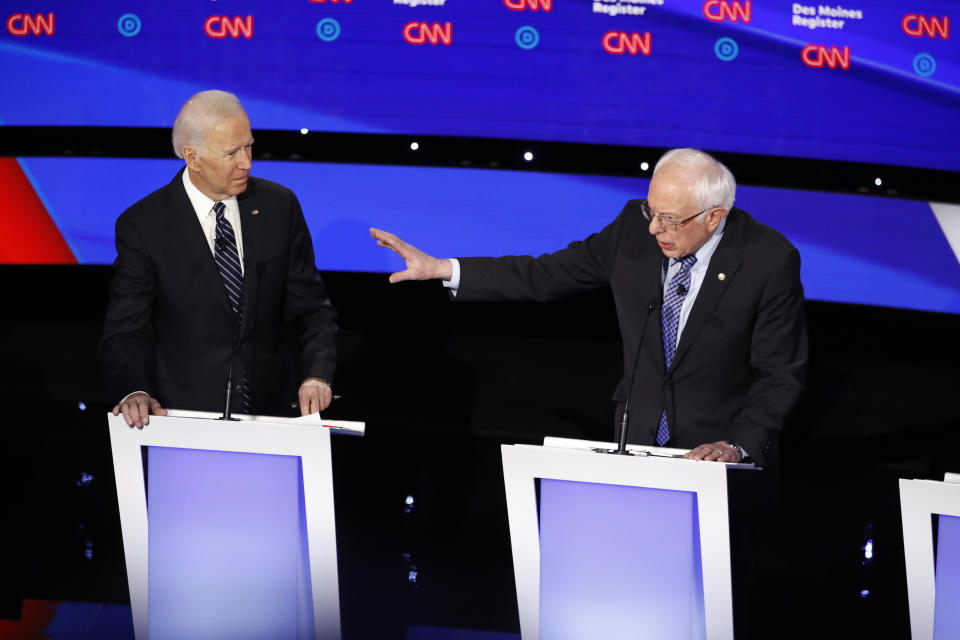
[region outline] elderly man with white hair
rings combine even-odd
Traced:
[[[391,275],[390,281],[442,279],[457,300],[548,300],[607,285],[613,290],[623,343],[623,374],[613,396],[618,405],[618,430],[623,405],[629,398],[628,442],[690,449],[688,459],[729,462],[752,461],[764,466],[776,463],[780,431],[804,389],[807,358],[805,316],[799,254],[786,238],[734,206],[736,182],[728,169],[706,153],[692,149],[675,149],[665,154],[656,165],[646,200],[630,200],[616,219],[599,232],[554,253],[533,257],[436,259],[387,232],[371,228],[373,238],[405,259],[407,269]]]
[[[283,415],[298,404],[302,415],[324,410],[332,399],[330,386],[336,363],[335,314],[315,265],[313,246],[297,196],[284,186],[250,176],[253,139],[248,118],[236,96],[222,91],[204,91],[191,97],[175,120],[172,137],[175,154],[186,163],[170,183],[134,204],[116,222],[117,255],[100,352],[108,387],[118,400],[113,414],[122,413],[130,426],[143,427],[151,414],[166,414],[166,408],[217,411],[225,408],[225,381],[231,380],[231,412]],[[285,345],[285,332],[289,327],[298,340],[299,363],[292,363]]]

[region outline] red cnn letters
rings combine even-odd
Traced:
[[[743,4],[737,0],[730,2],[727,0],[707,0],[703,5],[702,10],[705,17],[709,20],[716,22],[721,22],[728,19],[733,22],[740,20],[745,23],[750,23],[752,19],[752,2],[748,0]]]
[[[42,32],[48,36],[52,36],[55,31],[55,13],[49,13],[45,16],[41,14],[32,15],[17,13],[11,15],[7,21],[7,27],[9,34],[16,36],[25,36],[31,33],[38,37]]]

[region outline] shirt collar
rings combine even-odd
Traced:
[[[717,228],[707,241],[694,253],[697,259],[695,266],[700,266],[708,264],[710,259],[715,251],[722,237],[725,226],[727,220],[725,216],[721,221]],[[671,267],[678,262],[679,259],[671,258],[669,263]],[[697,221],[693,224],[700,224]]]
[[[189,169],[184,168],[182,178],[185,190],[198,218],[202,219],[211,212],[216,201],[212,200],[200,191],[189,178]],[[222,200],[228,209],[236,209],[236,195]]]

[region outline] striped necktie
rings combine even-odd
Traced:
[[[243,277],[234,229],[225,215],[225,203],[217,201],[214,205],[213,210],[216,216],[216,237],[214,257],[224,285],[225,291],[235,315],[235,320],[239,328],[243,314]],[[245,370],[238,385],[243,413],[251,414],[252,402]]]
[[[663,344],[666,372],[670,371],[676,348],[679,320],[681,309],[690,286],[690,270],[697,259],[695,255],[690,254],[680,259],[681,266],[679,271],[675,274],[669,283],[664,294],[662,309],[662,326]],[[670,438],[670,432],[665,410],[661,413],[656,439],[657,446],[663,446]]]

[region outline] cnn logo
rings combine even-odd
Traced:
[[[940,18],[933,16],[930,17],[923,15],[913,13],[905,15],[901,22],[901,27],[906,34],[913,37],[922,37],[926,36],[932,38],[939,37],[944,40],[949,39],[949,27],[950,23],[948,15]]]
[[[703,5],[702,10],[705,17],[709,20],[716,22],[721,22],[727,20],[734,22],[741,21],[745,23],[750,23],[752,19],[752,2],[748,0],[743,4],[736,0],[729,2],[726,0],[707,0]]]
[[[243,18],[239,16],[230,17],[213,15],[207,18],[204,24],[204,30],[207,36],[216,39],[223,39],[229,36],[235,39],[242,37],[250,40],[253,36],[253,16],[249,15]]]
[[[7,21],[7,29],[10,34],[16,36],[26,36],[31,34],[38,37],[42,33],[48,36],[52,36],[55,31],[55,13],[29,15],[29,14],[16,13],[10,16]]]
[[[850,69],[850,48],[846,46],[841,49],[835,46],[827,47],[822,45],[810,44],[802,48],[801,55],[804,64],[813,68],[821,68],[825,66],[834,69],[839,67],[845,70]]]
[[[608,53],[616,55],[622,55],[626,53],[633,55],[641,54],[648,57],[651,53],[652,47],[651,45],[652,39],[650,31],[642,34],[634,32],[630,33],[619,31],[610,31],[605,33],[602,39],[602,45],[604,50]]]
[[[552,0],[503,0],[504,5],[509,9],[516,11],[530,10],[535,11],[542,10],[549,13],[552,9]]]
[[[422,45],[429,42],[432,45],[442,44],[448,47],[452,42],[452,23],[446,22],[441,25],[440,23],[430,23],[413,21],[406,24],[403,28],[403,36],[406,42],[416,45]]]

